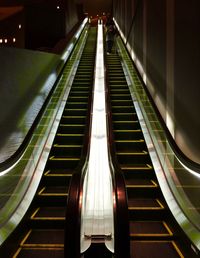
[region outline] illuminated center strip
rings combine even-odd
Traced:
[[[113,204],[112,183],[110,170],[109,166],[107,141],[106,118],[105,88],[104,68],[103,31],[102,26],[100,23],[98,27],[97,50],[96,59],[95,82],[94,87],[94,97],[92,113],[91,141],[89,159],[89,165],[84,184],[83,201],[84,204],[82,220],[83,224],[82,225],[82,252],[87,248],[85,243],[86,239],[97,238],[102,238],[102,242],[106,238],[112,238],[105,243],[109,249],[112,250],[113,238]]]

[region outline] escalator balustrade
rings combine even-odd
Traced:
[[[127,196],[129,215],[130,245],[130,253],[132,258],[145,258],[149,257],[154,258],[160,257],[167,258],[176,258],[185,257],[179,245],[178,239],[174,230],[174,226],[171,214],[166,204],[157,181],[148,151],[132,99],[122,67],[119,55],[115,53],[106,56],[108,79],[108,84],[110,96],[111,110],[113,137],[117,160],[124,177],[127,192]]]
[[[59,126],[45,167],[44,173],[37,192],[32,204],[28,212],[28,216],[26,220],[26,231],[22,238],[20,245],[14,254],[13,258],[50,257],[59,258],[64,256],[64,228],[67,198],[70,180],[81,159],[85,132],[88,113],[88,107],[93,85],[93,76],[96,47],[96,28],[90,28],[86,42],[73,82]]]

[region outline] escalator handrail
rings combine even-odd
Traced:
[[[86,127],[85,127],[83,148],[81,155],[81,159],[74,173],[73,173],[68,193],[68,199],[66,207],[66,216],[64,248],[64,258],[80,258],[81,247],[80,246],[81,224],[81,215],[82,203],[83,183],[86,171],[84,168],[87,164],[89,153],[90,144],[91,124],[91,112],[93,104],[93,90],[91,90],[88,101],[89,105],[88,104]],[[94,79],[95,73],[93,73],[93,82],[92,84],[94,88]],[[95,60],[95,54],[94,57]],[[95,66],[94,69],[95,71]]]
[[[106,95],[106,99],[107,121],[108,143],[108,150],[110,157],[110,162],[114,169],[111,169],[112,173],[112,177],[115,201],[114,202],[114,245],[115,257],[118,258],[130,257],[130,251],[129,230],[129,218],[128,209],[127,196],[124,177],[117,161],[116,156],[116,152],[114,144],[113,145],[114,139],[113,132],[111,124],[112,118],[110,99],[110,93],[108,85],[108,73],[106,68],[107,66],[106,61],[105,61],[105,75]],[[105,55],[105,50],[104,53],[104,61],[106,60]]]

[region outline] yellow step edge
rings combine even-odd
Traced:
[[[138,120],[134,121],[136,120],[132,121],[127,121],[121,120],[123,121],[113,121],[113,123],[130,123],[128,124],[135,123],[139,123],[139,121]]]
[[[83,101],[79,102],[73,102],[67,101],[67,105],[70,104],[68,105],[77,104],[87,104],[89,102],[81,102]]]
[[[51,156],[49,159],[49,160],[58,161],[77,161],[81,159],[79,158],[75,158],[69,157],[71,158],[60,157],[56,158],[55,156]]]
[[[88,99],[88,96],[69,96],[68,99]]]
[[[133,108],[133,105],[129,106],[131,105],[127,106],[115,106],[111,107],[114,109],[115,108]],[[136,114],[135,111],[134,114]]]
[[[153,181],[155,180],[151,180],[149,181],[153,184],[149,185],[145,184],[143,185],[135,184],[137,185],[130,184],[126,184],[126,188],[145,188],[143,187],[148,188],[154,188],[158,187],[158,186],[156,182]]]
[[[58,148],[80,148],[84,145],[64,145],[58,144],[54,144],[53,147]]]
[[[57,251],[62,250],[65,248],[63,247],[53,247],[55,248],[49,247],[45,247],[47,248],[41,247],[31,247],[33,248],[27,247],[21,247],[19,248],[18,248],[16,252],[12,258],[17,258],[21,251],[24,250],[55,250]]]
[[[61,117],[63,118],[86,118],[86,116],[79,116],[71,115],[65,116],[65,115]]]
[[[44,192],[46,188],[47,187],[43,187],[38,193],[39,196],[68,196],[68,193],[44,193]]]
[[[44,175],[47,176],[61,176],[72,177],[72,176],[71,172],[70,174],[60,173],[51,173],[51,171],[49,170],[45,172]]]
[[[132,104],[133,100],[111,100],[111,102],[120,102],[118,101],[123,102],[131,102]]]
[[[149,153],[145,151],[141,151],[143,152],[116,152],[117,155],[125,156],[128,155],[146,155]]]
[[[162,237],[160,236],[165,237],[170,236],[170,235],[166,233],[167,234],[162,233],[164,234],[158,234],[160,233],[152,234],[154,233],[150,234],[151,233],[147,234],[134,234],[130,233],[130,237],[137,237],[135,236],[142,237]]]
[[[57,248],[62,248],[62,249],[64,248],[64,244],[25,244],[21,247],[28,249],[26,248],[31,249],[40,249],[38,248],[43,249],[47,249],[51,248],[51,250],[55,250]]]
[[[84,111],[88,109],[85,108],[77,108],[79,109],[75,108],[65,108],[65,111]]]
[[[69,133],[65,134],[63,133],[59,133],[55,135],[60,136],[68,136],[75,137],[80,136],[84,136],[84,134],[71,134]]]
[[[122,166],[121,165],[121,169],[124,170],[152,170],[153,168],[151,165],[147,164],[146,163],[146,167],[136,167],[138,166],[134,167],[132,167],[128,166],[130,167]]]
[[[138,206],[134,207],[128,207],[129,210],[163,210],[164,208],[164,207],[161,202],[160,202],[157,198],[156,201],[159,205],[159,207],[148,207],[150,206],[144,207],[139,207],[141,206],[137,207]]]
[[[131,112],[123,113],[115,113],[114,111],[113,115],[132,115],[137,113],[132,112],[130,113]]]
[[[29,230],[23,239],[20,244],[20,246],[24,246],[23,245],[28,238],[32,231],[32,230],[33,229]]]
[[[179,248],[173,240],[172,243],[172,244],[180,257],[180,258],[184,258],[184,256]]]
[[[172,232],[165,221],[162,221],[162,223],[164,227],[167,231],[167,233],[155,233],[157,234],[152,233],[144,234],[146,233],[140,234],[132,234],[131,232],[130,236],[132,237],[137,236],[149,236],[147,237],[152,236],[152,237],[161,236],[171,236],[169,237],[173,236],[173,233]],[[136,221],[139,222],[144,222],[142,221]],[[154,222],[153,220],[152,222]]]
[[[65,217],[36,217],[36,215],[40,209],[41,208],[37,208],[33,214],[31,215],[30,219],[33,220],[48,220],[52,221],[57,220],[65,220]]]
[[[115,140],[116,143],[139,143],[137,142],[141,143],[145,141],[142,139],[138,139],[140,140]]]
[[[175,250],[176,251],[180,258],[184,258],[184,256],[179,248],[174,241],[169,241],[163,240],[159,241],[161,240],[132,240],[133,242],[148,243],[171,243],[173,246]],[[159,249],[159,246],[158,247]]]
[[[131,95],[127,93],[126,95],[126,93],[122,94],[116,93],[112,93],[109,95],[114,96],[129,96]]]
[[[141,132],[141,130],[140,129],[132,130],[122,130],[118,129],[120,130],[114,130],[114,132],[133,132],[133,133],[137,132]]]
[[[33,244],[29,243],[27,244],[25,243],[32,232],[32,228],[31,230],[29,230],[22,241],[21,240],[20,247],[27,247],[32,248],[30,247],[38,248],[36,247],[43,248],[63,248],[64,246],[64,244]]]
[[[83,127],[86,125],[84,124],[61,124],[58,126],[67,127]]]

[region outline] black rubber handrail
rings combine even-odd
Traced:
[[[127,194],[126,190],[124,177],[116,158],[116,150],[114,144],[114,140],[113,129],[111,125],[112,117],[111,108],[110,95],[110,91],[108,85],[108,73],[106,68],[107,66],[106,61],[105,62],[105,72],[106,94],[106,99],[107,121],[108,145],[108,151],[110,155],[111,160],[109,161],[112,163],[114,170],[112,176],[113,186],[115,199],[114,208],[114,246],[115,258],[130,258],[130,249],[129,216],[128,211]],[[104,53],[104,61],[106,60],[105,56],[105,50]]]
[[[88,158],[90,145],[91,123],[91,112],[93,104],[93,90],[91,90],[88,101],[87,119],[86,124],[84,135],[84,140],[82,152],[81,159],[74,173],[73,173],[68,194],[68,198],[66,210],[65,238],[64,243],[64,258],[80,258],[81,252],[80,244],[81,226],[81,214],[82,204],[81,199],[83,191],[83,183],[86,171],[83,171],[83,168]],[[95,73],[93,73],[93,88],[94,86],[94,79]]]

